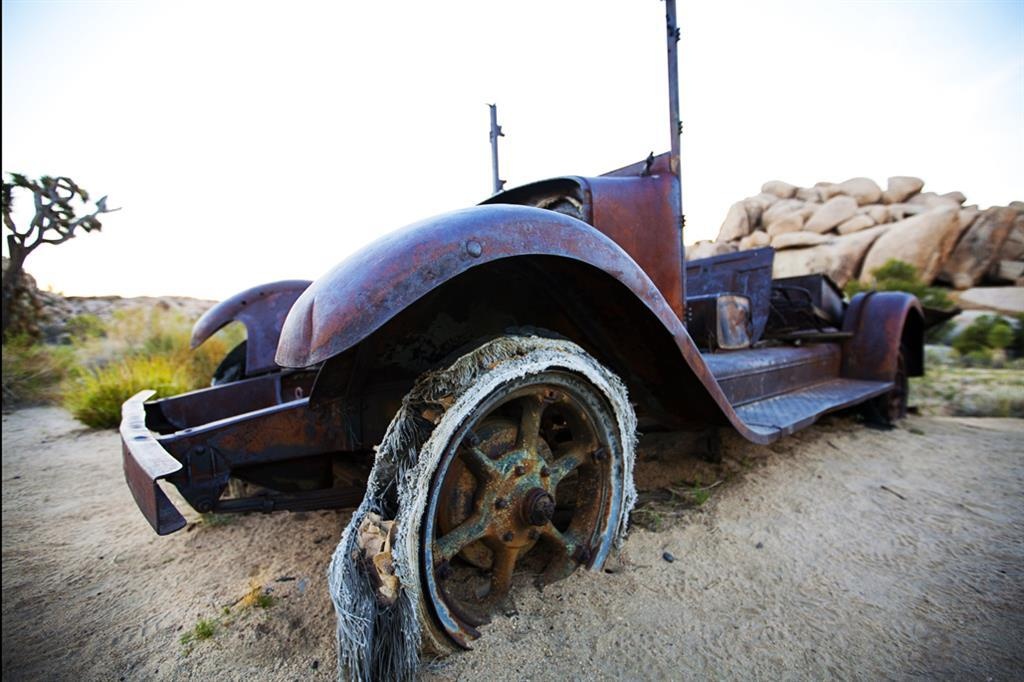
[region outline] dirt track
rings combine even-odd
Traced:
[[[516,607],[490,625],[475,651],[430,664],[426,677],[447,679],[734,678],[794,679],[935,677],[1020,679],[1024,662],[1024,420],[914,418],[892,433],[868,430],[848,418],[833,418],[767,449],[727,440],[725,454],[746,470],[706,504],[663,532],[633,531],[611,573],[578,575],[541,593],[525,584],[518,590]],[[85,430],[58,408],[35,408],[3,416],[3,679],[333,679],[335,632],[323,571],[346,517],[338,513],[252,515],[222,526],[199,525],[163,539],[151,534],[122,481],[117,434]],[[185,646],[178,640],[202,618],[218,622],[214,637]],[[268,587],[275,601],[268,609],[247,605],[245,594]],[[661,559],[666,549],[677,557],[672,564]]]

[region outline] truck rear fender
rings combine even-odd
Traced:
[[[246,376],[251,376],[279,369],[274,358],[283,323],[288,311],[299,296],[312,283],[307,280],[283,280],[260,285],[241,292],[219,303],[207,311],[194,325],[191,338],[191,348],[196,348],[229,323],[237,321],[246,327]]]
[[[908,376],[921,376],[924,372],[924,313],[921,305],[913,295],[901,292],[869,292],[856,295],[851,301],[844,318],[843,331],[853,333],[852,337],[844,343],[842,375],[848,378],[884,381],[892,381],[896,375],[898,356],[901,346],[905,349]]]
[[[439,363],[454,350],[483,337],[525,327],[543,328],[579,343],[625,378],[636,399],[657,415],[692,424],[729,423],[754,440],[761,440],[738,419],[679,319],[642,269],[612,240],[576,218],[533,207],[496,205],[467,208],[417,223],[386,236],[347,259],[311,285],[296,301],[284,323],[276,360],[284,367],[305,367],[326,361],[312,396],[339,392],[339,374],[350,386],[355,365],[388,363],[389,367],[403,366],[411,374],[429,368],[423,363]]]

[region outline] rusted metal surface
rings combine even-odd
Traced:
[[[736,407],[840,377],[841,353],[838,345],[829,343],[800,346],[781,346],[704,355],[707,365],[732,405]]]
[[[529,255],[557,256],[584,262],[603,271],[633,291],[639,302],[680,329],[679,320],[646,273],[612,240],[578,220],[554,212],[524,206],[488,205],[460,210],[408,226],[385,237],[354,254],[317,281],[297,300],[284,324],[277,356],[278,363],[289,368],[314,365],[355,345],[407,307],[443,283],[472,268],[504,258]]]
[[[490,613],[508,596],[514,570],[523,570],[523,564],[537,565],[542,583],[553,582],[594,561],[593,550],[621,502],[615,482],[616,459],[609,449],[613,435],[607,430],[615,418],[601,414],[602,401],[587,393],[578,380],[555,372],[535,382],[492,397],[456,437],[437,474],[426,515],[424,557],[427,590],[442,627],[453,640],[465,647],[480,634],[475,627],[488,621]],[[473,573],[484,570],[490,578],[485,597],[478,596]],[[466,564],[453,561],[459,556]]]
[[[243,291],[221,302],[206,312],[195,324],[192,331],[191,348],[195,348],[230,322],[237,321],[244,325],[247,333],[246,342],[245,375],[252,376],[279,369],[274,360],[281,329],[287,313],[297,298],[312,283],[307,280],[285,280],[265,284]]]
[[[842,375],[849,378],[882,381],[894,381],[897,373],[901,344],[906,346],[906,371],[909,377],[923,375],[923,313],[921,305],[914,296],[901,292],[870,292],[856,295],[851,301],[843,324],[843,330],[852,334],[852,338],[843,343],[843,356]]]
[[[824,414],[849,407],[887,393],[894,388],[893,381],[870,381],[839,378],[811,385],[801,389],[749,404],[738,408],[740,416],[752,431],[760,433],[789,435],[812,424]]]
[[[671,170],[671,155],[667,153],[610,172],[598,177],[567,176],[534,183],[500,193],[484,201],[482,205],[508,204],[534,206],[568,214],[592,225],[619,245],[645,272],[656,285],[671,309],[682,319],[685,313],[685,284],[681,267],[683,256],[679,179]]]
[[[169,455],[155,440],[146,425],[144,402],[155,393],[151,390],[141,391],[122,405],[122,421],[120,427],[123,468],[127,484],[142,514],[158,534],[164,535],[184,527],[185,520],[158,485],[158,481],[178,472],[182,467],[181,463]]]
[[[727,254],[705,259],[694,260],[687,263],[685,269],[687,293],[689,297],[709,296],[721,294],[739,294],[749,298],[752,322],[752,343],[762,339],[768,319],[771,290],[771,276],[774,250],[768,247]]]
[[[288,371],[264,375],[190,392],[152,402],[147,406],[150,428],[164,433],[181,430],[232,417],[309,396],[316,372],[292,372]]]
[[[349,441],[339,404],[310,409],[306,398],[273,405],[219,420],[211,421],[161,435],[156,434],[146,423],[167,423],[161,411],[162,401],[144,403],[153,391],[143,391],[124,404],[121,428],[124,468],[127,482],[143,514],[158,533],[165,534],[184,527],[184,520],[158,486],[157,481],[165,479],[174,484],[196,511],[205,512],[217,508],[221,494],[234,471],[258,465],[286,462],[348,450]],[[262,508],[319,508],[351,503],[357,494],[350,490],[334,491],[333,501],[327,504],[330,494],[320,491],[314,494],[320,502],[311,507],[308,499],[291,498],[263,500]],[[331,461],[323,460],[324,477],[330,478]],[[214,396],[226,386],[210,390],[206,395]],[[222,508],[229,512],[240,505],[228,504]],[[200,400],[197,407],[207,404]]]
[[[711,349],[736,350],[750,347],[753,342],[752,323],[749,297],[735,294],[718,294],[692,297],[687,302],[687,330],[699,347]]]

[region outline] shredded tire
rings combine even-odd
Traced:
[[[418,670],[421,650],[442,654],[451,651],[454,645],[437,630],[422,595],[418,555],[421,523],[433,474],[457,427],[488,394],[510,380],[556,368],[576,372],[591,382],[607,399],[615,414],[623,453],[623,502],[614,537],[614,547],[619,547],[626,534],[629,515],[636,501],[633,473],[636,439],[636,418],[624,384],[613,374],[573,342],[530,336],[498,338],[457,359],[449,368],[424,374],[417,381],[387,429],[377,453],[364,498],[343,533],[328,570],[328,583],[337,618],[338,670],[339,680],[412,679]],[[397,597],[381,598],[379,576],[368,574],[365,548],[360,545],[360,531],[371,518],[394,520],[390,567],[398,581]]]

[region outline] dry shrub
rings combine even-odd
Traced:
[[[194,351],[190,350],[191,322],[180,315],[158,309],[120,311],[107,326],[104,335],[83,341],[78,350],[80,365],[64,385],[65,405],[77,419],[90,426],[98,428],[115,428],[120,422],[122,403],[140,390],[154,389],[158,397],[165,397],[209,386],[215,369],[231,348],[242,340],[245,331],[238,325],[233,325],[207,341]]]
[[[2,358],[2,375],[3,407],[6,409],[21,405],[46,404],[59,402],[61,385],[74,363],[74,354],[70,347],[50,346],[37,343],[27,336],[16,336],[3,343]]]

